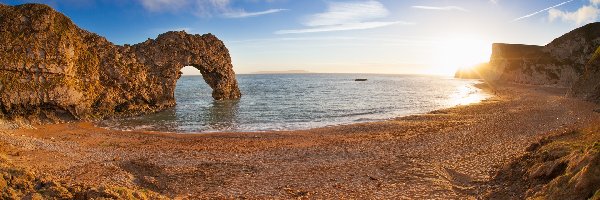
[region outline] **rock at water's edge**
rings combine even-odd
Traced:
[[[168,32],[160,35],[154,40],[150,39],[140,44],[123,46],[115,45],[98,35],[78,28],[72,21],[62,14],[45,5],[37,4],[25,4],[17,6],[0,5],[0,50],[3,54],[0,58],[0,118],[24,118],[34,122],[58,122],[68,120],[86,120],[134,115],[161,110],[175,105],[174,91],[177,79],[181,76],[180,69],[185,66],[194,66],[200,70],[204,79],[213,90],[212,96],[216,99],[235,99],[241,97],[228,50],[221,40],[210,34],[193,35],[183,32]]]

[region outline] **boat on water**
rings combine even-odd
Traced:
[[[367,81],[369,79],[355,79],[355,81]]]

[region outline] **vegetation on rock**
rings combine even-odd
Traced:
[[[125,199],[134,200],[157,199],[167,199],[167,198],[154,192],[146,190],[137,190],[120,187],[104,187],[66,186],[50,178],[41,176],[32,171],[13,165],[5,155],[0,154],[0,199]]]
[[[600,126],[595,125],[584,129],[569,132],[549,138],[544,139],[528,148],[528,153],[519,159],[505,166],[494,178],[490,185],[490,189],[485,196],[486,199],[502,199],[506,198],[533,199],[600,199],[600,133]]]

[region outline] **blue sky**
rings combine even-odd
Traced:
[[[230,51],[236,73],[250,73],[258,71],[289,70],[307,70],[312,72],[339,73],[368,73],[451,74],[457,68],[488,61],[492,42],[534,44],[543,45],[571,30],[587,23],[598,21],[600,13],[600,0],[466,0],[460,1],[438,0],[276,0],[1,0],[0,2],[12,5],[33,2],[47,4],[70,17],[76,24],[85,29],[100,34],[116,44],[135,44],[170,30],[185,30],[190,33],[213,33],[225,42]]]

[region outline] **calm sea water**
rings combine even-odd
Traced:
[[[181,132],[250,131],[285,130],[306,129],[334,125],[383,120],[413,114],[422,113],[463,104],[475,103],[485,99],[486,95],[473,86],[478,81],[468,80],[461,80],[444,77],[412,75],[335,74],[278,74],[276,75],[237,75],[238,81],[243,95],[240,100],[214,101],[211,96],[211,90],[200,76],[182,76],[178,82],[175,95],[178,106],[159,113],[127,119],[105,121],[101,124],[112,129]],[[368,78],[366,82],[355,82],[355,78]]]

